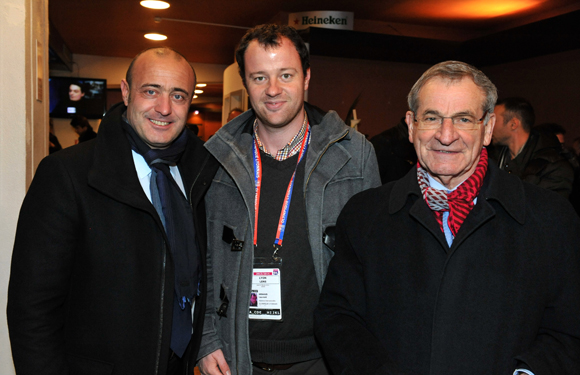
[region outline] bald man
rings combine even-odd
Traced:
[[[201,141],[184,127],[196,80],[195,72],[182,55],[166,47],[145,50],[133,60],[121,85],[124,102],[112,107],[102,121],[98,138],[49,156],[41,162],[21,209],[13,255],[8,298],[8,319],[14,364],[18,374],[192,374],[199,345],[205,305],[205,210],[203,198],[217,168],[217,163],[204,149]]]

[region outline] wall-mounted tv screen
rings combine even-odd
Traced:
[[[105,79],[69,77],[49,77],[50,101],[50,116],[57,118],[70,118],[77,114],[82,115],[90,119],[101,119],[106,110],[106,91],[107,87]]]

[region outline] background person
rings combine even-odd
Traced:
[[[229,122],[235,118],[243,113],[243,111],[239,108],[233,108],[229,113],[227,118],[227,122]]]
[[[76,144],[88,141],[97,137],[97,133],[93,129],[86,117],[79,115],[74,115],[70,123],[70,124],[74,129],[79,136]]]
[[[53,120],[54,119],[50,118],[49,123],[49,154],[51,154],[62,149],[62,146],[61,146],[59,141],[55,134]]]
[[[560,153],[561,147],[560,142],[554,134],[548,133],[542,133],[532,128],[535,121],[534,109],[526,99],[514,97],[497,101],[494,111],[497,121],[493,134],[493,143],[496,148],[492,157],[500,168],[519,177],[524,181],[558,193],[567,198],[571,193],[574,176],[574,172],[570,164]]]

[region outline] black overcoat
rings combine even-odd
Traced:
[[[461,375],[465,374],[506,375],[521,367],[530,369],[537,375],[580,374],[580,221],[566,200],[554,193],[520,181],[490,164],[475,206],[459,230],[450,249],[432,212],[422,198],[414,168],[401,180],[360,193],[349,201],[338,219],[336,253],[331,262],[315,317],[315,332],[334,374]]]
[[[126,109],[121,103],[111,109],[103,120],[96,139],[48,156],[40,164],[21,208],[12,260],[7,309],[10,337],[15,367],[18,374],[165,374],[169,350],[174,290],[174,266],[161,221],[138,181],[129,143],[121,128],[121,115]],[[190,361],[190,374],[198,350],[205,307],[205,278],[206,230],[203,197],[217,169],[217,161],[206,152],[201,141],[190,132],[190,142],[178,165],[194,214],[194,222],[201,254],[202,271],[201,296],[197,301],[194,320],[194,336],[187,357]]]

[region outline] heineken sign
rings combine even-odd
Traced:
[[[348,30],[353,30],[353,25],[354,13],[350,12],[332,11],[311,11],[307,12],[293,13],[289,14],[289,25],[299,30],[311,27],[315,27]]]

